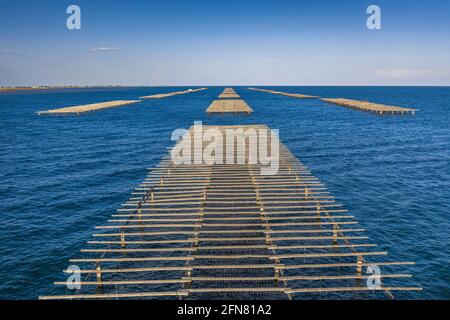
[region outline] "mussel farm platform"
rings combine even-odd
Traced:
[[[253,109],[243,100],[239,99],[225,99],[221,100],[215,100],[209,107],[206,111],[209,115],[216,114],[245,114],[249,115],[253,113]]]
[[[245,152],[244,162],[239,164],[204,163],[200,164],[175,164],[170,155],[163,158],[160,164],[150,170],[146,179],[133,193],[131,197],[106,224],[97,227],[93,238],[81,251],[81,256],[70,259],[70,265],[79,266],[81,274],[80,289],[73,291],[66,289],[66,278],[72,275],[72,270],[66,270],[66,277],[55,285],[61,286],[61,294],[41,297],[41,299],[289,299],[356,299],[393,297],[397,293],[422,289],[411,284],[411,275],[403,270],[412,263],[389,258],[384,250],[379,250],[368,238],[353,216],[328,192],[326,188],[283,144],[279,143],[279,170],[273,175],[260,175],[263,165],[255,164],[250,152]],[[202,130],[214,129],[224,133],[227,129],[268,130],[264,125],[246,126],[203,126]],[[366,282],[373,274],[366,271],[370,266],[381,269],[379,286],[371,287]],[[206,150],[207,144],[203,143],[194,147],[191,157]],[[234,138],[224,144],[239,147]],[[269,135],[269,147],[276,139]],[[192,137],[194,133],[192,127],[186,134]]]

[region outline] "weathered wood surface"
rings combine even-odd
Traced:
[[[98,103],[79,106],[66,107],[64,108],[42,111],[37,112],[38,115],[78,115],[82,113],[90,112],[105,109],[118,107],[126,105],[133,104],[141,102],[141,100],[116,100],[118,101],[113,101]]]
[[[382,115],[397,115],[412,114],[414,115],[417,109],[386,105],[364,101],[354,100],[341,98],[331,99],[327,98],[323,98],[322,101],[332,104],[358,110],[376,113]]]
[[[225,92],[219,95],[220,100],[221,99],[238,99],[241,97],[238,94],[234,93],[225,93]]]
[[[253,110],[244,100],[215,100],[209,107],[206,111],[209,114],[216,114],[235,113],[239,113],[250,114],[254,111]]]

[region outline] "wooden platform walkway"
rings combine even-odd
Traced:
[[[386,259],[387,252],[376,249],[352,215],[339,205],[325,187],[284,145],[279,144],[280,166],[277,174],[270,176],[259,175],[262,165],[252,164],[250,152],[246,152],[243,164],[174,164],[169,156],[162,159],[161,163],[150,171],[144,182],[137,188],[128,202],[104,225],[96,227],[97,231],[82,252],[81,257],[70,260],[70,264],[80,266],[80,289],[72,292],[65,289],[66,281],[56,282],[63,292],[59,295],[39,297],[43,299],[230,299],[273,299],[330,298],[343,297],[350,298],[391,297],[394,292],[422,289],[409,284],[411,275],[403,271],[404,267],[412,263]],[[367,287],[366,282],[371,275],[366,269],[373,266],[381,268],[380,287]],[[266,126],[207,126],[201,130],[214,128],[222,133],[229,129],[256,130],[267,130]],[[191,159],[209,145],[204,142],[190,154]],[[224,145],[238,145],[234,141],[224,141]],[[67,269],[67,277],[73,274]],[[194,136],[192,128],[188,134]]]
[[[229,88],[225,88],[223,92],[219,95],[219,99],[238,99],[241,97],[233,90],[235,89]]]
[[[66,107],[64,108],[42,111],[37,112],[38,115],[77,115],[88,112],[97,111],[104,109],[113,108],[122,106],[137,103],[142,101],[140,100],[117,100],[119,101],[114,101],[98,103],[79,106]]]
[[[331,99],[327,98],[323,98],[321,101],[332,104],[362,111],[372,112],[381,115],[394,115],[415,114],[418,110],[416,109],[385,105],[376,103],[372,103],[367,101],[363,101],[355,100],[340,98]]]
[[[295,93],[290,93],[278,91],[264,89],[254,88],[247,88],[250,90],[263,92],[280,95],[296,98],[305,99],[314,99],[319,98],[318,96],[314,96],[301,94]]]
[[[233,113],[237,114],[241,113],[249,115],[254,111],[244,100],[238,99],[224,99],[222,100],[215,100],[209,107],[206,111],[209,115],[216,114],[222,114]]]
[[[197,89],[189,89],[189,90],[173,92],[161,94],[157,94],[146,96],[141,97],[140,99],[161,99],[170,97],[180,95],[202,91],[207,90],[207,88],[199,88]]]

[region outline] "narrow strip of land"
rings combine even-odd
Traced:
[[[137,103],[142,101],[140,100],[119,100],[113,101],[91,104],[78,106],[67,107],[63,108],[37,112],[38,115],[78,115],[82,113],[90,112],[95,111],[127,105]]]

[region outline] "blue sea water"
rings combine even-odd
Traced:
[[[56,292],[52,282],[61,279],[62,271],[91,237],[94,226],[103,224],[120,205],[128,199],[133,188],[145,178],[147,167],[156,165],[172,143],[169,138],[175,128],[187,128],[200,119],[206,124],[265,124],[274,129],[279,129],[282,142],[305,164],[356,217],[373,242],[379,244],[379,250],[388,250],[392,260],[416,261],[416,265],[406,267],[414,276],[413,282],[425,289],[412,297],[423,299],[450,299],[450,239],[450,87],[274,87],[270,89],[328,97],[345,97],[420,109],[416,116],[380,116],[326,104],[318,100],[303,100],[248,90],[242,87],[234,87],[255,111],[251,117],[228,116],[222,117],[207,117],[205,110],[224,88],[212,88],[206,91],[159,100],[146,100],[139,104],[91,113],[76,117],[59,117],[37,116],[34,112],[61,107],[120,99],[134,99],[143,95],[187,89],[183,88],[135,88],[81,89],[0,93],[0,299],[31,299]]]

